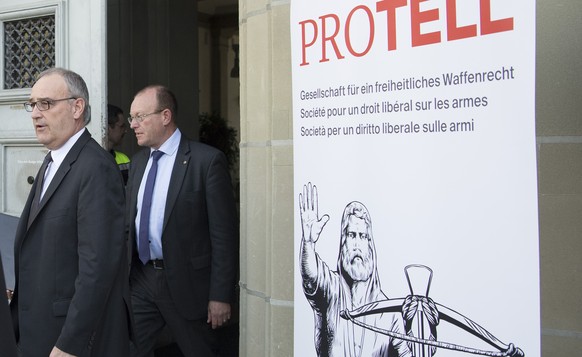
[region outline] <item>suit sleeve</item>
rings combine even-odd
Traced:
[[[210,290],[209,299],[212,301],[231,302],[234,292],[238,262],[238,234],[236,209],[227,161],[223,153],[216,153],[210,163],[206,183],[206,197],[211,245],[212,249]]]
[[[9,311],[8,306],[3,299],[0,299],[0,304],[3,306],[0,306],[0,350],[3,356],[12,357],[17,356],[15,336],[14,331],[12,327],[12,320]],[[1,255],[0,256],[0,293],[4,293],[6,286],[5,281],[5,277],[2,264]]]
[[[116,166],[103,155],[89,158],[87,156],[79,158],[85,161],[79,171],[81,172],[76,205],[77,209],[77,233],[78,275],[75,281],[75,292],[72,298],[64,326],[56,343],[57,347],[66,352],[78,355],[90,342],[108,303],[111,291],[119,271],[120,264],[124,264],[125,241],[124,232],[124,195],[122,179]]]

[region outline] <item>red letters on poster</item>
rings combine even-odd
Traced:
[[[438,24],[444,21],[443,28],[446,32],[446,41],[451,41],[470,38],[478,36],[478,25],[482,36],[501,32],[512,31],[514,27],[513,17],[495,20],[491,18],[491,0],[479,0],[479,23],[458,27],[457,20],[457,0],[446,0],[445,9],[436,8],[421,10],[421,3],[430,3],[431,0],[409,0],[393,0],[381,0],[376,3],[375,13],[365,5],[358,5],[351,10],[345,19],[340,18],[337,14],[326,14],[319,17],[319,21],[313,19],[309,19],[299,22],[301,33],[302,56],[300,66],[310,65],[309,55],[313,55],[319,46],[322,54],[316,59],[320,62],[328,62],[332,59],[342,60],[348,53],[352,56],[357,57],[365,56],[371,49],[374,44],[376,27],[375,14],[386,13],[387,29],[387,51],[397,50],[397,9],[409,7],[410,17],[411,47],[442,43],[441,31],[423,33],[421,29],[423,24],[434,22]],[[360,51],[354,47],[354,33],[352,23],[355,14],[363,14],[368,23],[367,40],[360,35],[356,40],[365,42],[367,46]],[[441,15],[444,11],[444,20],[441,20]],[[327,53],[330,48],[334,54]]]

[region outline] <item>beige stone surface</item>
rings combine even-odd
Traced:
[[[571,337],[567,337],[553,336],[544,335],[542,338],[542,357],[569,357],[580,356],[582,349],[582,337],[575,338]]]
[[[547,328],[574,331],[582,331],[582,304],[580,304],[582,288],[582,194],[576,195],[545,195],[540,198],[540,227],[541,275],[542,327]]]
[[[273,125],[272,136],[273,140],[284,140],[292,138],[292,85],[291,62],[291,48],[289,44],[290,35],[289,12],[289,6],[278,6],[273,8],[272,12],[273,30],[273,90]]]
[[[293,321],[293,310],[291,307],[283,306],[271,305],[271,315],[270,322],[273,327],[272,332],[272,338],[269,356],[277,357],[292,356],[293,346],[293,339],[288,337],[293,336],[293,330],[294,326]]]
[[[274,167],[273,184],[273,217],[271,273],[271,294],[273,298],[282,300],[293,301],[293,268],[297,260],[294,250],[293,225],[293,208],[294,204],[292,176],[293,178],[293,169],[292,165],[279,165]],[[290,151],[290,147],[284,148],[274,148],[274,151]]]
[[[240,114],[240,124],[239,135],[241,142],[241,144],[247,141],[248,123],[247,124],[248,112],[247,98],[249,94],[247,90],[249,80],[247,73],[248,62],[246,54],[248,51],[247,29],[246,20],[239,22],[239,70],[240,92],[239,96]],[[241,8],[244,1],[240,1]]]
[[[537,4],[536,81],[536,108],[537,136],[560,135],[582,135],[582,121],[580,117],[582,110],[582,102],[580,98],[582,91],[582,62],[579,58],[582,51],[582,42],[579,35],[582,31],[582,21],[580,21],[582,3],[577,0],[567,0],[558,2],[551,0],[538,0]]]
[[[241,230],[241,245],[242,253],[241,264],[244,264],[244,269],[241,269],[241,281],[246,284],[253,290],[265,292],[267,288],[267,260],[269,253],[268,246],[269,232],[268,221],[270,214],[270,207],[269,200],[270,190],[265,189],[269,186],[270,179],[269,175],[270,169],[268,165],[269,148],[263,147],[244,147],[245,167],[244,174],[241,178],[241,207],[248,207],[240,217],[245,221],[243,230]]]
[[[277,110],[285,110],[290,111],[292,106],[292,85],[291,46],[289,45],[290,37],[290,15],[288,6],[278,6],[272,8],[272,36],[273,40],[272,44],[273,48],[273,107]]]
[[[292,111],[285,109],[280,109],[276,106],[273,113],[272,136],[273,140],[287,140],[292,138],[292,131],[293,125],[292,120]]]
[[[545,144],[539,145],[538,156],[538,169],[539,191],[541,195],[552,194],[582,194],[582,143],[580,144]]]
[[[239,8],[241,12],[240,16],[244,16],[250,14],[258,13],[262,13],[270,11],[272,1],[268,0],[249,0],[247,1],[240,1]]]
[[[241,357],[250,357],[267,356],[266,349],[269,344],[269,332],[270,324],[267,323],[267,315],[268,317],[267,305],[264,298],[247,293],[246,289],[241,289],[241,317],[239,351]]]
[[[244,114],[246,118],[246,136],[244,140],[250,142],[261,142],[270,140],[271,126],[272,91],[271,80],[272,76],[271,65],[271,56],[270,13],[262,13],[248,19],[246,23],[245,45],[246,55],[245,62],[247,65],[246,72],[247,82],[241,85],[243,89],[247,92],[245,97],[246,103],[246,111]]]

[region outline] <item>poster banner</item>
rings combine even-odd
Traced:
[[[293,81],[294,207],[294,352],[295,356],[506,356],[540,356],[539,262],[534,90],[535,86],[535,2],[524,0],[292,0],[290,18]]]

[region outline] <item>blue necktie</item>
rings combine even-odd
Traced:
[[[150,215],[153,191],[155,183],[158,166],[158,160],[164,153],[156,149],[152,154],[152,164],[147,177],[142,201],[140,218],[140,222],[138,242],[138,251],[139,257],[143,264],[146,264],[150,259],[149,237]]]

